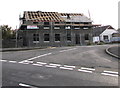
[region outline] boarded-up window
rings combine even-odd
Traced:
[[[60,41],[60,34],[55,34],[55,41]]]
[[[33,41],[39,41],[39,34],[33,34]]]
[[[67,34],[67,41],[71,41],[71,34]]]
[[[50,37],[49,34],[44,34],[44,41],[50,41]]]
[[[85,34],[84,38],[85,36],[85,40],[89,40],[89,34]]]

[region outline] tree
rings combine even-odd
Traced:
[[[3,40],[7,39],[11,39],[13,36],[14,35],[13,32],[12,28],[7,25],[2,25],[0,26],[0,30],[2,33],[2,38]]]

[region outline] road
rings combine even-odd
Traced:
[[[117,58],[112,57],[105,53],[105,49],[113,45],[97,45],[95,46],[79,46],[63,47],[59,47],[48,49],[42,49],[23,51],[22,51],[3,52],[2,59],[0,62],[2,62],[2,74],[3,86],[27,86],[32,88],[36,87],[45,86],[118,86],[118,76],[119,78],[118,69],[118,63],[119,63]]]

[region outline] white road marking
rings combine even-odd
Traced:
[[[49,65],[58,66],[62,66],[59,64],[50,63]]]
[[[73,50],[77,49],[78,48],[71,48],[73,49],[62,50],[58,52],[63,52]]]
[[[57,66],[51,65],[45,65],[46,67],[57,68]]]
[[[2,62],[7,62],[7,60],[0,60]]]
[[[74,66],[64,65],[64,67],[72,68],[76,68],[76,66]]]
[[[90,73],[92,73],[92,71],[85,70],[79,69],[78,70],[78,71]]]
[[[33,64],[31,65],[40,66],[44,66],[41,64]]]
[[[91,68],[81,67],[82,70],[90,70],[95,71],[95,69]]]
[[[61,69],[72,70],[73,70],[73,68],[61,67],[59,68]]]
[[[19,86],[29,87],[31,86],[26,84],[20,83],[19,83]]]
[[[53,54],[51,53],[46,53],[48,54],[44,54],[39,56],[37,56],[26,60],[33,60],[37,58],[43,57],[49,55]]]
[[[17,62],[19,63],[26,64],[30,64],[34,62],[32,61],[25,60],[23,61]]]
[[[34,88],[38,88],[30,85],[29,85],[21,83],[19,83],[19,86],[27,87]]]
[[[48,64],[47,63],[41,62],[36,62],[36,63],[44,65]]]
[[[8,61],[11,63],[17,63],[17,61]]]
[[[118,72],[110,71],[104,70],[105,73],[117,74],[118,74]]]
[[[113,76],[118,77],[118,75],[114,74],[104,73],[100,73],[103,75]]]

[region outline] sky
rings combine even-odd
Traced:
[[[8,25],[12,27],[13,29],[18,28],[19,28],[19,15],[23,16],[23,11],[39,11],[54,12],[71,13],[82,13],[88,17],[90,12],[90,16],[93,22],[93,24],[110,25],[116,29],[118,29],[118,4],[119,0],[1,0],[0,3],[0,25]]]

